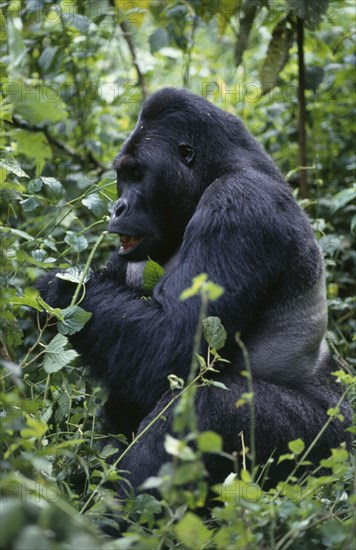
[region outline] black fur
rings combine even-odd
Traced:
[[[246,379],[240,375],[244,363],[233,335],[239,330],[250,354],[255,396],[257,459],[262,465],[271,454],[285,452],[288,441],[301,437],[308,446],[327,420],[326,410],[338,401],[342,392],[331,376],[332,362],[324,341],[326,319],[323,261],[307,217],[299,207],[275,165],[237,118],[219,109],[205,100],[186,91],[166,88],[156,93],[145,103],[136,127],[115,161],[121,198],[116,204],[110,227],[113,232],[144,237],[138,247],[126,255],[115,253],[106,270],[95,273],[88,283],[83,307],[94,314],[82,332],[72,336],[73,345],[91,367],[94,376],[106,383],[110,393],[106,409],[112,430],[130,437],[141,430],[159,412],[170,397],[167,376],[172,373],[186,379],[189,370],[198,318],[199,300],[195,298],[180,303],[179,296],[191,283],[193,277],[203,272],[225,289],[223,296],[209,306],[209,314],[220,318],[228,333],[227,345],[221,354],[232,362],[222,366],[219,378],[231,391],[206,386],[197,390],[196,405],[200,430],[215,430],[223,436],[225,451],[241,451],[240,431],[244,431],[245,442],[249,445],[249,407],[236,408],[235,403],[247,389]],[[173,412],[169,411],[166,422],[157,422],[125,458],[120,466],[130,471],[130,480],[136,489],[149,475],[155,475],[167,457],[163,448],[164,435],[169,431]],[[140,292],[125,273],[127,265],[138,270],[147,256],[167,266],[167,273],[156,287],[150,300],[141,299]],[[38,282],[42,295],[53,306],[67,306],[73,291],[67,283],[50,276]],[[347,439],[342,421],[334,420],[316,445],[311,458],[316,460],[329,454],[329,450]],[[221,482],[231,469],[231,464],[211,457],[207,463],[212,482]],[[275,482],[285,474],[282,467],[271,468],[271,481]],[[346,405],[343,412],[348,417]]]

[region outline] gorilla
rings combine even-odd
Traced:
[[[186,90],[166,88],[153,94],[144,104],[136,126],[114,161],[119,198],[114,206],[109,231],[120,235],[120,246],[103,269],[96,270],[86,284],[86,295],[80,306],[93,313],[90,322],[70,339],[96,379],[103,381],[109,390],[106,412],[111,432],[125,434],[128,440],[142,431],[170,400],[172,395],[167,377],[172,373],[186,381],[189,374],[200,309],[199,296],[180,302],[181,292],[190,287],[195,276],[203,273],[224,289],[222,296],[208,305],[208,315],[219,317],[227,332],[227,341],[220,355],[230,363],[221,363],[215,376],[228,390],[211,385],[199,387],[195,396],[197,420],[200,431],[211,430],[221,435],[226,453],[241,452],[241,431],[250,447],[250,406],[237,407],[236,403],[248,389],[242,351],[235,338],[237,331],[248,352],[253,381],[257,464],[263,465],[271,455],[277,457],[288,450],[287,443],[300,437],[309,446],[328,419],[327,410],[337,404],[342,392],[331,373],[334,367],[325,339],[327,316],[323,259],[307,217],[298,205],[277,167],[246,129],[239,119]],[[163,421],[156,422],[120,462],[135,491],[169,459],[164,448],[165,435],[171,432],[174,407],[170,407]],[[333,419],[316,443],[308,459],[315,464],[348,438],[349,406],[344,404],[342,410],[345,420]],[[44,299],[52,306],[67,307],[76,287],[51,273],[40,280],[38,286]],[[165,272],[149,298],[143,298],[142,281],[144,265],[149,258],[164,266]],[[221,483],[232,469],[230,460],[209,455],[205,460],[210,483]],[[269,472],[269,483],[274,484],[285,475],[286,461],[277,466],[275,461]],[[206,344],[201,341],[201,353],[206,353]]]

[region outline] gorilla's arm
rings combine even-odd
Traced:
[[[278,240],[278,231],[286,231],[281,222],[277,224],[274,218],[276,213],[269,195],[272,190],[265,191],[266,201],[259,199],[260,208],[256,210],[256,198],[260,192],[255,175],[245,175],[243,186],[236,183],[235,177],[226,176],[217,181],[207,190],[187,228],[177,267],[158,284],[150,300],[138,298],[135,291],[124,287],[117,282],[113,273],[94,273],[87,285],[86,297],[81,306],[94,314],[82,331],[70,337],[74,346],[90,365],[94,374],[105,381],[115,399],[137,403],[145,411],[150,410],[168,387],[167,377],[171,372],[183,377],[188,375],[199,311],[199,299],[195,298],[179,303],[180,293],[191,285],[192,278],[205,271],[211,280],[221,285],[225,290],[224,295],[210,307],[209,313],[220,317],[231,336],[238,330],[243,331],[253,316],[257,306],[287,261],[287,250],[275,245]],[[60,296],[53,296],[53,290],[49,302],[53,305],[59,305]],[[236,201],[242,202],[237,210]],[[284,234],[284,243],[289,241]]]

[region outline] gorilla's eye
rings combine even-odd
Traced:
[[[143,169],[139,166],[133,163],[131,164],[123,165],[120,172],[120,175],[123,180],[129,182],[137,182],[141,180],[143,176]]]
[[[189,145],[185,143],[182,143],[178,145],[179,155],[182,162],[188,166],[190,166],[192,163],[194,159],[195,154],[195,150]]]

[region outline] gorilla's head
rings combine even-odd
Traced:
[[[245,159],[249,157],[249,150],[257,147],[238,119],[219,109],[204,99],[184,90],[166,88],[157,92],[146,101],[140,114],[136,127],[125,143],[114,164],[116,170],[119,200],[115,203],[109,231],[120,234],[121,240],[120,254],[131,261],[141,261],[149,257],[161,263],[168,261],[180,246],[186,226],[192,216],[205,189],[218,177],[230,171],[235,171],[241,162],[241,148]]]

